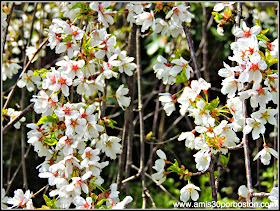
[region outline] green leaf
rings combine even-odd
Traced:
[[[107,122],[112,129],[114,128],[114,124],[117,124],[117,122],[111,119],[110,118]]]
[[[271,28],[266,28],[268,29],[261,30],[261,34],[266,34],[270,29]]]
[[[257,40],[260,40],[271,41],[263,34],[259,34],[255,36],[259,39]]]
[[[277,63],[278,62],[278,58],[274,58],[267,61],[267,63],[268,67],[272,66],[272,65]]]
[[[50,135],[53,137],[50,139],[45,136],[43,136],[44,143],[45,143],[50,146],[52,146],[56,144],[58,142],[56,138],[54,138],[56,137],[52,135],[54,134]]]
[[[71,8],[74,9],[79,8],[83,8],[85,5],[86,4],[81,2],[76,4]]]
[[[35,70],[34,69],[33,76],[40,76],[40,74],[44,74],[43,75],[47,73],[47,72],[51,72],[45,68],[41,68],[43,69]]]
[[[182,70],[184,71],[181,71],[180,75],[179,75],[175,77],[176,81],[175,83],[187,83],[188,82],[188,78],[186,76],[186,70]]]
[[[107,201],[107,199],[103,199],[101,200],[96,204],[96,208],[100,208],[103,203]]]
[[[216,12],[212,12],[212,15],[216,16],[214,18],[214,20],[219,21],[223,19],[223,17],[220,13]]]
[[[223,156],[225,155],[220,154],[220,161],[223,165],[224,166],[226,167],[229,161],[230,157],[230,153],[228,153],[228,156]]]
[[[175,158],[174,161],[175,159],[175,163],[168,168],[167,170],[173,172],[177,173],[179,175],[183,176],[184,175],[184,171],[182,171],[182,170],[179,166],[178,162]]]
[[[218,106],[220,102],[219,97],[217,97],[217,98],[211,101],[210,104],[205,106],[205,109],[208,110],[212,110],[218,107]]]
[[[55,203],[56,201],[54,196],[53,199],[51,199],[46,195],[44,193],[43,198],[45,201],[47,206],[48,206],[54,209],[57,209],[57,206],[56,208]]]
[[[57,123],[57,119],[51,116],[46,115],[46,116],[41,117],[38,122],[37,125],[40,125],[44,123],[50,122]]]

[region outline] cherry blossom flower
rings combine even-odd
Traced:
[[[12,76],[18,73],[18,70],[22,68],[21,66],[17,64],[19,61],[17,57],[16,59],[12,59],[7,62],[3,62],[2,65],[2,80],[5,81],[8,79],[6,78],[11,79],[12,77]]]
[[[143,6],[141,4],[134,2],[129,2],[126,6],[126,10],[128,11],[127,20],[130,23],[131,27],[133,23],[136,23],[136,19],[135,17],[139,14],[143,12]]]
[[[264,134],[265,130],[266,130],[264,126],[264,124],[257,120],[252,118],[246,118],[246,125],[243,130],[243,131],[245,134],[249,134],[252,130],[252,136],[254,140],[258,139],[260,136],[260,134]]]
[[[230,6],[236,2],[220,2],[222,3],[217,3],[214,7],[213,11],[217,12],[222,11],[225,7]]]
[[[62,119],[65,118],[65,119],[70,118],[73,116],[78,115],[78,113],[77,109],[75,105],[69,102],[65,103],[67,104],[62,105],[55,110],[54,111],[56,115]]]
[[[17,86],[21,88],[25,87],[25,85],[27,89],[30,93],[31,92],[34,90],[34,83],[37,84],[40,80],[40,76],[35,76],[33,75],[33,71],[29,69],[27,73],[23,73],[23,74],[21,78],[17,83]]]
[[[100,157],[97,155],[101,152],[100,151],[99,149],[94,149],[94,151],[91,147],[87,147],[84,151],[81,157],[82,157],[83,161],[81,163],[81,167],[85,167],[88,166],[89,162],[95,162],[100,160]]]
[[[67,136],[65,136],[61,137],[56,145],[56,148],[57,150],[62,149],[63,154],[66,156],[72,154],[73,154],[75,148],[76,150],[78,143],[78,141],[70,134]]]
[[[12,121],[21,114],[21,111],[16,111],[12,108],[8,108],[7,111],[7,115],[10,116],[10,122]],[[21,125],[21,122],[25,122],[26,118],[24,117],[23,117],[13,125],[16,129],[19,129]]]
[[[179,141],[185,140],[185,146],[191,149],[194,149],[195,147],[195,135],[191,132],[182,132],[178,138],[178,142]]]
[[[65,42],[60,42],[57,46],[55,50],[55,53],[58,54],[62,53],[66,51],[67,51],[67,55],[70,59],[73,58],[74,54],[74,53],[78,52],[79,48],[76,43],[75,41],[69,41]]]
[[[239,196],[244,198],[247,199],[248,197],[248,190],[246,186],[245,185],[241,185],[238,189],[238,194]]]
[[[176,65],[175,66],[171,68],[170,73],[173,77],[177,76],[179,72],[180,73],[183,69],[184,70],[187,72],[185,73],[187,78],[189,79],[190,77],[190,72],[193,72],[193,69],[189,66],[189,62],[184,59],[185,58],[180,57],[180,59],[174,59],[170,62]]]
[[[84,199],[84,198],[80,196],[76,196],[74,199],[74,201],[73,201],[76,207],[76,209],[91,209],[92,205],[92,198],[90,197],[86,197],[86,199]]]
[[[117,78],[118,77],[118,73],[114,71],[113,70],[113,66],[109,64],[111,63],[107,62],[104,62],[103,60],[103,67],[101,67],[102,75],[104,77],[107,79],[109,79],[113,77]]]
[[[109,137],[106,133],[105,133],[100,136],[100,140],[96,143],[96,148],[100,149],[103,153],[104,151],[106,155],[112,159],[116,159],[116,154],[120,154],[122,150],[121,149],[122,145],[118,143],[122,140],[120,138],[112,136]]]
[[[163,80],[163,84],[172,84],[176,81],[175,77],[174,77],[169,73],[171,70],[171,65],[163,56],[159,55],[157,58],[158,63],[153,66],[154,72],[156,73],[156,77]]]
[[[105,33],[100,33],[101,42],[99,43],[98,48],[99,48],[95,54],[95,57],[102,60],[105,56],[106,54],[109,59],[115,52],[115,47],[114,47],[116,44],[116,37],[114,36],[109,37],[109,33],[108,35],[105,31]]]
[[[268,197],[273,203],[274,204],[269,204],[268,209],[273,209],[271,208],[276,209],[279,207],[279,188],[277,187],[273,187],[270,193],[270,196]]]
[[[7,209],[8,207],[6,204],[8,200],[8,198],[9,197],[5,196],[5,189],[3,188],[1,188],[1,209]]]
[[[247,27],[246,23],[245,22],[244,20],[242,23],[242,29],[241,29],[238,27],[237,26],[233,33],[236,37],[245,37],[247,38],[251,36],[255,36],[259,34],[261,30],[261,27],[259,25],[255,25],[255,26],[251,28]]]
[[[202,150],[198,151],[195,155],[192,155],[195,157],[196,167],[199,171],[204,171],[208,169],[211,161],[211,157],[208,150]]]
[[[102,23],[106,28],[109,27],[109,23],[111,26],[114,22],[113,17],[110,15],[113,13],[112,9],[108,9],[104,10],[106,8],[110,6],[111,4],[111,2],[103,2],[100,4],[96,2],[91,2],[93,3],[90,3],[89,7],[95,11],[99,12],[98,13],[98,21]]]
[[[229,122],[225,120],[222,120],[220,124],[216,127],[213,130],[216,135],[219,135],[225,138],[223,145],[224,146],[231,147],[237,145],[235,144],[240,142],[240,140],[236,134],[233,130],[231,125],[227,123]]]
[[[169,36],[170,34],[169,28],[169,24],[167,22],[160,18],[156,18],[155,23],[155,27],[154,32],[157,33],[161,33],[161,36]]]
[[[74,25],[65,25],[64,30],[64,31],[66,34],[70,34],[72,35],[72,39],[74,42],[78,41],[82,39],[85,32],[79,28]]]
[[[156,151],[157,155],[161,158],[155,161],[155,165],[152,168],[156,170],[158,172],[151,175],[153,179],[157,180],[158,182],[157,184],[159,185],[163,183],[166,179],[166,175],[164,173],[165,162],[167,158],[166,157],[165,153],[160,149]]]
[[[84,66],[85,62],[84,60],[79,60],[77,61],[71,60],[67,57],[69,56],[65,56],[64,59],[56,63],[57,66],[60,66],[60,68],[58,68],[58,71],[65,71],[66,74],[68,78],[74,79],[75,77],[76,76],[80,78],[83,77],[82,67]]]
[[[200,191],[200,188],[190,183],[189,183],[180,190],[180,200],[184,202],[187,202],[189,199],[190,197],[193,201],[197,201],[199,197],[199,195],[197,191]]]
[[[26,205],[28,201],[32,201],[32,199],[31,199],[33,194],[31,194],[33,193],[29,191],[31,190],[28,190],[24,193],[22,189],[18,189],[14,191],[14,196],[13,198],[9,198],[7,202],[9,204],[13,205],[12,208],[20,206],[21,207],[26,207]]]
[[[171,18],[174,23],[179,26],[180,25],[184,22],[190,23],[192,18],[194,18],[194,15],[188,11],[186,10],[191,6],[185,6],[182,4],[181,4],[176,7],[173,7],[172,10],[169,11],[166,16],[165,19],[167,19]]]
[[[160,94],[159,100],[162,104],[167,116],[170,116],[171,115],[174,110],[175,112],[175,105],[174,100],[170,94],[168,93],[160,93],[159,96]]]
[[[271,159],[271,155],[273,155],[277,160],[278,158],[278,152],[273,149],[266,146],[266,144],[264,144],[264,148],[259,152],[258,153],[254,158],[253,160],[255,161],[256,160],[260,157],[261,161],[264,165],[269,165]]]
[[[120,202],[115,205],[112,206],[112,209],[124,209],[125,206],[133,200],[134,199],[130,196],[126,196],[123,200],[123,201]]]
[[[235,96],[235,94],[237,90],[241,90],[241,84],[238,79],[230,78],[232,77],[228,77],[224,79],[223,79],[222,83],[223,87],[222,87],[221,91],[225,96],[227,93],[228,98],[236,97]]]
[[[116,98],[118,103],[123,110],[124,110],[124,107],[128,107],[130,103],[131,99],[131,97],[127,97],[124,95],[127,95],[129,91],[129,89],[128,88],[124,88],[124,85],[123,84],[117,89],[116,94]]]
[[[68,192],[73,191],[77,194],[79,195],[81,194],[81,190],[85,193],[87,194],[89,192],[88,187],[86,183],[84,183],[83,179],[79,177],[73,177],[71,178],[72,182],[68,185],[66,187],[66,191]]]
[[[52,90],[53,92],[57,92],[57,91],[61,90],[65,97],[69,96],[69,86],[72,85],[72,79],[68,77],[65,73],[62,72],[62,73],[57,76],[57,80],[55,85],[54,85]]]
[[[87,121],[83,118],[80,118],[79,112],[75,114],[65,120],[66,130],[65,134],[68,136],[71,135],[75,135],[75,133],[79,134],[80,138],[81,137],[84,135],[86,128]]]
[[[275,109],[266,109],[261,107],[260,110],[257,111],[252,113],[251,116],[252,117],[257,120],[261,122],[262,124],[266,124],[267,122],[273,125],[277,125],[277,121],[275,117],[274,116],[279,112]]]
[[[153,31],[155,28],[155,19],[153,11],[152,10],[149,12],[145,12],[145,11],[141,13],[136,16],[136,24],[138,25],[142,25],[141,30],[141,32],[145,32],[149,27],[152,27]]]

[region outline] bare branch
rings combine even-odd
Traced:
[[[12,126],[17,122],[28,112],[33,108],[34,104],[35,103],[32,103],[24,109],[20,114],[21,115],[19,115],[10,122],[4,127],[2,131],[4,135],[8,130],[9,130],[11,126]]]
[[[22,72],[21,73],[21,74],[16,82],[13,87],[11,91],[10,91],[6,101],[3,107],[3,109],[6,109],[8,104],[10,101],[17,86],[17,82],[21,79],[22,75],[24,74],[31,63],[31,62],[34,58],[40,51],[45,44],[47,43],[48,39],[47,37],[41,44],[33,55],[32,57],[24,68]]]

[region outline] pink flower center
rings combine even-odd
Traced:
[[[66,44],[67,48],[70,48],[72,46],[72,42],[69,41],[68,40]]]
[[[265,94],[265,90],[261,87],[256,91],[261,95],[262,93],[262,95]]]
[[[90,158],[91,156],[91,154],[89,150],[87,153],[86,151],[86,157]]]
[[[70,140],[68,136],[65,141],[66,144],[71,145],[73,143],[71,139]]]
[[[77,124],[78,126],[77,120],[72,120],[71,124],[74,128]]]
[[[59,83],[60,81],[61,85],[66,84],[66,79],[62,78],[60,78]]]
[[[254,70],[254,71],[259,69],[259,68],[258,64],[252,64],[251,69]]]
[[[249,29],[248,31],[244,31],[244,37],[250,37],[251,35],[251,33]]]
[[[72,70],[76,72],[79,68],[78,69],[78,65],[72,65]]]
[[[78,34],[78,30],[76,30],[72,32],[73,36],[77,36]]]
[[[176,7],[173,11],[174,14],[178,15],[179,11],[178,7],[177,9]]]
[[[65,114],[65,115],[69,115],[71,112],[71,110],[67,107],[63,110]]]

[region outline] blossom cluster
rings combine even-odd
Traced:
[[[109,161],[100,162],[100,157],[102,153],[111,159],[116,159],[118,154],[122,153],[121,139],[115,136],[108,135],[105,128],[108,119],[101,115],[101,102],[105,101],[107,97],[115,98],[122,109],[130,105],[130,97],[125,96],[130,91],[122,85],[117,90],[114,96],[104,96],[104,88],[108,79],[118,78],[121,72],[131,77],[136,66],[133,62],[134,58],[127,56],[127,52],[116,46],[116,37],[106,32],[107,22],[113,25],[113,19],[107,13],[112,13],[111,9],[102,11],[112,4],[108,2],[100,4],[94,2],[88,7],[97,12],[98,21],[103,24],[103,28],[93,21],[88,23],[87,27],[84,31],[74,24],[75,18],[79,16],[81,10],[72,10],[73,5],[62,3],[63,13],[73,18],[73,22],[58,18],[54,19],[48,29],[48,46],[58,54],[64,54],[61,60],[57,61],[54,67],[34,71],[30,70],[23,74],[17,84],[21,88],[26,86],[28,91],[33,91],[35,87],[40,91],[31,100],[34,104],[34,111],[42,116],[37,124],[33,123],[26,125],[31,129],[27,134],[29,144],[33,145],[39,157],[45,157],[45,161],[37,167],[39,171],[39,178],[47,178],[50,186],[55,186],[49,194],[51,197],[56,196],[55,207],[60,208],[69,208],[73,204],[78,208],[93,208],[100,199],[96,194],[94,198],[91,191],[105,183],[101,175],[102,169],[109,165]],[[19,188],[13,197],[6,202],[16,207],[33,208],[32,193],[28,190],[25,194]],[[128,196],[121,203],[116,188],[116,184],[111,184],[111,194],[104,194],[107,202],[107,207],[122,208],[128,203],[132,201],[132,197]],[[71,87],[76,87],[76,92],[81,96],[82,102],[76,103],[69,101]],[[86,99],[99,92],[102,96],[91,103]],[[7,114],[13,119],[16,114],[8,108]],[[20,121],[14,126],[19,128]],[[84,198],[84,194],[91,196]]]
[[[134,3],[130,3],[125,7],[128,12],[127,18],[128,22],[132,25],[134,23],[141,26],[141,32],[145,32],[147,30],[151,28],[156,33],[161,33],[161,36],[171,36],[175,38],[180,35],[184,34],[182,23],[185,22],[190,23],[192,18],[194,18],[193,14],[187,10],[191,6],[186,6],[181,3],[175,3],[173,7],[167,13],[164,20],[160,17],[156,18],[153,10],[150,10],[150,12],[145,11],[146,8],[150,8],[152,4],[144,4]]]
[[[178,140],[180,141],[184,140],[186,148],[198,150],[194,156],[197,170],[203,172],[208,170],[211,162],[211,156],[220,153],[226,155],[231,147],[234,147],[241,142],[237,132],[242,132],[245,134],[252,134],[253,141],[259,139],[265,133],[266,129],[265,124],[270,124],[274,126],[278,125],[276,117],[278,105],[278,71],[272,69],[272,65],[278,62],[278,38],[271,43],[263,33],[259,24],[249,28],[243,20],[241,27],[235,27],[232,34],[238,39],[230,45],[233,55],[229,56],[229,60],[236,63],[236,66],[231,67],[224,62],[224,67],[217,72],[223,78],[221,92],[228,97],[225,106],[220,106],[219,97],[209,102],[207,91],[212,85],[201,78],[198,80],[190,80],[190,73],[192,70],[187,61],[181,57],[180,65],[184,64],[183,69],[178,67],[177,59],[170,62],[160,55],[157,59],[158,63],[154,64],[154,70],[157,78],[162,79],[163,84],[183,83],[175,77],[182,74],[185,77],[184,88],[175,94],[165,93],[159,93],[159,100],[162,104],[167,116],[169,116],[176,111],[176,104],[179,103],[181,115],[187,115],[194,118],[195,128],[191,131],[180,133]],[[267,146],[264,139],[263,149],[254,157],[254,161],[259,158],[264,165],[270,165],[271,155],[278,159],[278,153],[274,149]],[[190,183],[181,190],[181,200],[186,201],[191,197],[195,202],[198,198],[197,187]],[[154,168],[158,172],[153,175],[155,179],[162,181],[169,172],[164,171],[164,163],[157,159]],[[244,117],[244,111],[242,106],[242,102],[248,99],[254,111],[248,117]],[[215,14],[225,8],[230,8],[234,2],[228,3],[217,3],[214,9]],[[168,169],[182,175],[189,175],[183,170],[175,169]],[[231,10],[227,9],[224,14],[230,17],[232,13],[225,14]],[[218,28],[226,21],[223,21]]]

